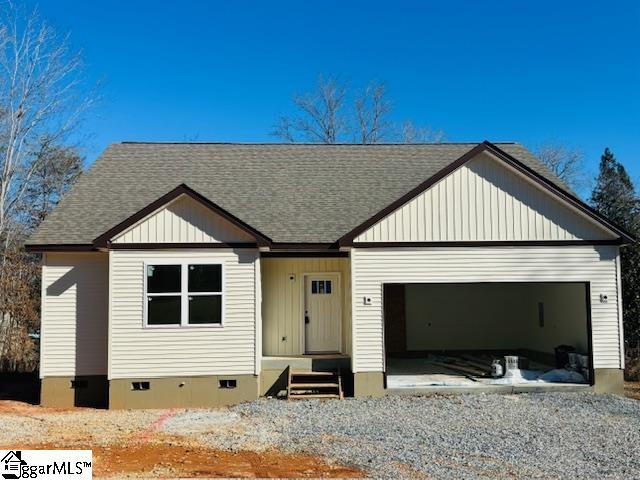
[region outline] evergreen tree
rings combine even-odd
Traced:
[[[616,160],[612,152],[607,147],[601,158],[599,172],[596,185],[592,193],[591,204],[602,214],[638,238],[640,231],[640,203],[632,181],[623,165]],[[627,355],[636,360],[640,357],[640,246],[635,245],[621,247],[621,268],[622,294],[624,317],[623,317]]]

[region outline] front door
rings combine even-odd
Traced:
[[[311,274],[305,276],[305,353],[318,353],[339,352],[341,341],[341,317],[340,278],[339,274]]]

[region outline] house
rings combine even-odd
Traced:
[[[106,402],[112,408],[221,405],[251,400],[279,389],[289,370],[340,367],[355,396],[388,394],[389,376],[404,369],[394,358],[421,358],[434,351],[515,351],[552,362],[555,347],[566,344],[587,355],[590,387],[599,392],[621,392],[624,368],[619,248],[635,239],[581,201],[525,148],[516,143],[371,145],[170,143],[124,143],[110,145],[29,240],[28,250],[42,253],[41,403],[54,406]]]
[[[28,464],[21,458],[22,452],[20,451],[13,451],[9,450],[0,461],[2,463],[4,472],[8,472],[2,474],[3,478],[10,479],[16,479],[21,478],[21,467]]]

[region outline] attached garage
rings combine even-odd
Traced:
[[[568,192],[509,155],[483,143],[377,213],[341,239],[340,245],[349,245],[351,261],[354,389],[357,395],[384,395],[388,378],[399,370],[393,357],[423,358],[432,351],[452,358],[451,352],[489,352],[471,360],[477,365],[465,365],[468,371],[500,354],[514,354],[538,363],[541,369],[555,366],[554,349],[562,345],[573,348],[595,391],[622,392],[624,364],[619,247],[635,240]]]
[[[556,348],[570,349],[591,359],[589,284],[584,282],[487,282],[481,283],[430,283],[384,284],[383,293],[387,387],[413,385],[420,386],[455,385],[484,386],[491,383],[482,381],[490,376],[491,361],[509,355],[519,356],[521,360],[544,370],[554,369]],[[574,376],[575,383],[588,383],[591,376],[590,370],[583,372],[584,382],[580,382],[580,377]]]
[[[617,246],[545,246],[409,247],[393,249],[361,248],[352,250],[354,341],[353,369],[364,381],[365,389],[373,382],[382,389],[388,372],[387,352],[400,349],[420,351],[437,350],[528,350],[551,355],[555,346],[567,344],[590,356],[596,387],[607,385],[606,378],[615,377],[620,385],[623,359],[619,287],[619,259]],[[386,315],[396,315],[403,309],[407,320],[403,327],[387,329]],[[540,328],[539,303],[544,305],[544,326]],[[402,346],[402,334],[406,340]]]

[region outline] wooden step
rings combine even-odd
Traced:
[[[294,371],[289,373],[292,376],[334,376],[339,375],[335,372],[313,371],[306,372],[302,371],[301,371]]]
[[[311,399],[339,399],[341,398],[339,394],[295,394],[293,391],[288,398],[292,400]]]
[[[326,399],[343,399],[343,394],[341,376],[339,372],[323,371],[295,371],[289,370],[287,390],[289,399],[303,399],[307,398]]]
[[[337,388],[339,387],[339,383],[292,383],[291,386],[292,389],[297,388],[295,389],[302,388]]]

